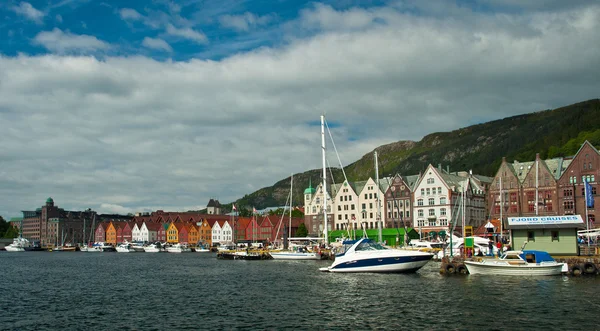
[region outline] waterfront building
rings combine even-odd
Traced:
[[[463,218],[462,208],[458,208],[464,198],[464,222],[465,226],[479,227],[486,219],[485,196],[485,186],[480,182],[491,182],[491,178],[480,176],[475,177],[472,173],[463,171],[452,173],[443,170],[440,165],[437,169],[430,164],[424,173],[419,179],[415,185],[413,205],[413,214],[417,228],[422,236],[436,236],[441,233],[445,234],[454,227],[462,228]]]
[[[597,181],[600,176],[600,155],[597,149],[589,142],[585,141],[565,169],[563,174],[557,182],[558,200],[558,207],[560,215],[580,215],[590,228],[595,228],[600,226],[596,221],[596,214],[595,209],[600,202],[600,198],[597,193],[598,182]],[[589,182],[591,197],[594,203],[592,207],[586,207],[585,190],[585,182]]]
[[[221,226],[221,233],[222,241],[225,242],[232,242],[233,240],[233,227],[229,220],[220,220],[219,222]]]
[[[381,215],[385,215],[385,206],[383,203],[384,196],[383,192],[387,191],[388,185],[389,187],[387,180],[380,181],[380,186],[378,189],[376,181],[370,178],[363,184],[361,184],[362,187],[359,191],[357,186],[359,204],[358,208],[360,213],[357,221],[353,222],[353,229],[377,229],[378,227],[377,223],[383,219]]]
[[[420,177],[419,175],[403,176],[396,174],[395,176],[385,178],[386,182],[388,182],[388,188],[385,193],[384,198],[384,203],[386,207],[385,220],[385,228],[402,228],[404,223],[408,228],[413,226],[412,218],[413,219],[412,211],[413,191]]]
[[[488,202],[491,219],[500,219],[501,214],[504,221],[502,225],[505,229],[507,217],[545,216],[564,215],[579,215],[585,220],[587,211],[590,228],[595,226],[595,211],[594,207],[586,208],[584,183],[586,179],[589,183],[595,207],[600,200],[597,195],[597,179],[600,174],[600,156],[597,149],[589,142],[585,141],[574,157],[561,157],[543,160],[537,153],[535,160],[524,162],[515,161],[508,163],[504,157],[490,187]]]
[[[185,223],[181,221],[176,221],[178,222],[172,223],[174,224],[176,229],[177,229],[177,242],[180,243],[189,243],[189,229],[188,224]]]
[[[154,242],[159,241],[159,232],[163,229],[163,235],[166,235],[166,233],[162,224],[149,222],[143,222],[140,231],[140,241],[153,243]]]
[[[166,223],[155,223],[160,225],[158,229],[157,235],[158,239],[161,243],[163,243],[167,242],[167,229],[169,228],[170,224]]]
[[[106,242],[106,233],[109,223],[105,221],[99,223],[94,233],[94,241],[97,242]]]
[[[306,189],[304,193],[305,213],[305,225],[310,236],[322,236],[324,228],[323,209],[323,204],[326,198],[327,204],[327,208],[328,230],[330,231],[334,229],[334,216],[333,211],[335,206],[331,196],[335,196],[331,192],[332,185],[328,185],[328,192],[323,192],[322,183],[321,183],[314,189],[309,183],[309,188]]]
[[[188,228],[188,242],[192,245],[196,245],[199,241],[199,231],[197,225],[195,225],[195,224],[191,222],[187,224]]]
[[[106,238],[105,242],[108,244],[116,245],[117,243],[117,230],[115,226],[114,222],[110,221],[107,226],[106,229],[106,233],[105,231]]]
[[[357,225],[357,219],[360,212],[358,207],[359,205],[359,196],[356,192],[361,190],[366,182],[360,182],[352,183],[346,180],[342,183],[335,186],[333,190],[336,194],[334,199],[335,203],[334,214],[334,225],[335,230],[343,230],[353,226],[355,229]]]
[[[212,231],[211,227],[206,219],[203,219],[199,222],[198,223],[199,241],[203,242],[208,243],[209,246],[212,246]]]
[[[140,226],[137,221],[136,223],[134,220],[132,230],[131,229],[132,236],[132,241],[137,242],[142,242],[144,241],[142,238]]]
[[[179,242],[178,230],[176,225],[172,222],[168,222],[170,223],[164,223],[167,225],[166,232],[166,242],[174,244]]]
[[[510,232],[511,241],[514,249],[520,249],[523,247],[530,250],[538,250],[545,251],[553,255],[563,255],[574,256],[579,254],[577,238],[577,231],[587,228],[580,215],[561,215],[557,216],[509,217],[506,222]]]
[[[252,221],[252,217],[239,217],[235,222],[235,232],[236,242],[245,241],[251,234],[247,232],[247,228],[248,230]]]

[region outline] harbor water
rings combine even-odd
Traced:
[[[372,330],[377,329],[436,330],[517,330],[568,329],[594,330],[599,328],[595,313],[600,310],[600,277],[499,277],[464,275],[445,276],[439,274],[439,263],[431,262],[415,274],[335,274],[319,272],[317,268],[329,265],[330,261],[254,261],[218,260],[213,253],[130,253],[30,252],[16,253],[0,252],[0,330],[113,330],[117,329],[136,330],[228,330],[232,329],[271,330]]]

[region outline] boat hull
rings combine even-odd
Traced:
[[[22,247],[17,247],[9,245],[4,247],[7,252],[23,252],[26,250]]]
[[[417,256],[384,257],[375,257],[358,259],[354,259],[346,261],[340,261],[327,268],[329,272],[340,273],[356,273],[360,272],[377,273],[408,273],[415,272],[421,268],[432,259],[432,255],[421,255]]]
[[[494,275],[513,276],[548,276],[559,275],[561,274],[564,263],[548,264],[537,264],[515,265],[501,264],[470,261],[465,261],[465,265],[470,274]]]
[[[271,257],[276,260],[321,260],[321,255],[318,253],[306,253],[284,252],[270,252]]]

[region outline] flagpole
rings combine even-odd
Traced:
[[[584,201],[585,208],[586,226],[586,232],[588,251],[588,255],[589,253],[590,242],[589,229],[589,225],[588,206],[588,185],[587,178],[584,182],[584,190],[585,194]]]

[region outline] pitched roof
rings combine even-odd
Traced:
[[[208,203],[207,206],[208,207],[217,207],[215,208],[221,207],[221,205],[218,200],[213,199],[211,198]]]
[[[149,231],[154,231],[158,232],[162,226],[162,224],[150,222],[145,222],[146,226]]]

